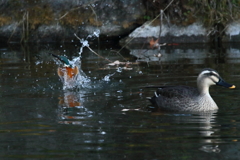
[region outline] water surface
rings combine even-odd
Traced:
[[[123,62],[127,60],[135,64],[108,66],[108,61],[100,58],[85,48],[82,54],[81,63],[81,69],[91,81],[87,87],[81,87],[65,90],[56,72],[58,65],[49,54],[65,55],[72,59],[78,57],[80,45],[76,44],[61,45],[56,43],[36,46],[3,46],[0,50],[0,155],[1,159],[44,159],[48,158],[57,159],[161,159],[238,159],[240,155],[239,149],[240,109],[239,90],[240,68],[240,48],[233,44],[229,44],[220,49],[215,49],[205,45],[189,46],[190,45],[168,46],[162,47],[161,51],[162,57],[153,56],[160,52],[156,49],[139,46],[130,47],[121,51],[121,55],[115,53],[121,48],[112,44],[104,44],[100,48],[91,43],[94,50],[104,57],[112,61],[118,60]],[[226,81],[237,86],[236,90],[231,90],[215,86],[211,87],[210,92],[219,107],[219,111],[206,113],[163,113],[151,112],[146,108],[150,104],[145,98],[153,95],[154,89],[146,89],[145,86],[154,85],[185,85],[196,86],[196,79],[199,72],[206,67],[215,68]],[[122,109],[130,109],[134,111],[123,112]]]

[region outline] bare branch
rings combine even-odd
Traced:
[[[129,44],[135,37],[132,37],[129,41],[128,40],[124,46],[122,46],[122,48],[117,52],[119,52]],[[162,13],[159,13],[155,18],[148,23],[149,26],[151,23],[152,23],[161,16]],[[169,6],[175,1],[173,0],[165,7],[166,8],[162,11],[164,12],[168,7],[169,9]],[[139,34],[140,34],[140,33],[139,32]]]
[[[99,57],[109,62],[113,62],[111,61],[110,60],[105,58],[97,53],[92,49],[88,46],[90,45],[85,45],[85,47],[86,47],[92,52]],[[81,37],[80,39],[74,32],[74,35],[77,39],[81,41]]]

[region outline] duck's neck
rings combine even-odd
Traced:
[[[209,110],[217,110],[218,108],[217,104],[215,102],[210,95],[209,92],[205,94],[202,93],[202,95],[201,93],[198,100],[200,108],[204,111],[204,110],[208,111]]]
[[[212,98],[210,94],[209,93],[209,88],[208,86],[200,85],[204,83],[198,83],[199,98],[198,102],[199,100],[199,106],[204,110],[214,110],[218,109],[218,107],[214,100]]]
[[[209,92],[209,87],[202,84],[203,83],[198,83],[197,86],[198,86],[198,90],[200,95],[209,95],[210,97]]]

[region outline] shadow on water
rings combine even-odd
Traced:
[[[239,63],[240,48],[234,44],[227,44],[220,54],[207,46],[186,46],[182,45],[176,46],[166,46],[161,48],[162,57],[153,56],[160,52],[157,49],[134,47],[122,51],[121,56],[112,51],[121,48],[106,45],[99,49],[98,53],[112,61],[118,60],[123,61],[122,57],[131,62],[141,61],[127,66],[131,70],[125,70],[126,65],[119,65],[109,66],[105,60],[101,59],[86,49],[83,50],[79,67],[87,79],[86,86],[81,86],[71,89],[63,89],[63,85],[57,74],[58,65],[48,53],[67,56],[71,61],[78,57],[80,46],[75,44],[55,45],[46,44],[41,46],[11,46],[0,49],[0,135],[0,157],[4,158],[29,159],[54,158],[63,159],[75,158],[90,159],[195,159],[221,159],[228,158],[233,159],[239,157],[238,149],[239,133],[239,90],[228,90],[224,88],[211,87],[210,92],[220,109],[216,112],[200,113],[162,113],[150,112],[145,108],[150,104],[145,98],[153,95],[154,90],[144,88],[149,85],[185,85],[196,86],[197,75],[202,68],[209,67],[216,69],[226,81],[230,82],[238,87],[240,75]],[[139,111],[122,112],[121,109],[135,109],[140,107]],[[145,55],[141,58],[143,51]]]

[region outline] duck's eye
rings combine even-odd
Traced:
[[[211,72],[210,71],[210,76],[216,76],[216,74],[215,74]]]
[[[214,74],[210,72],[211,73],[206,73],[203,75],[208,76],[212,76]]]

